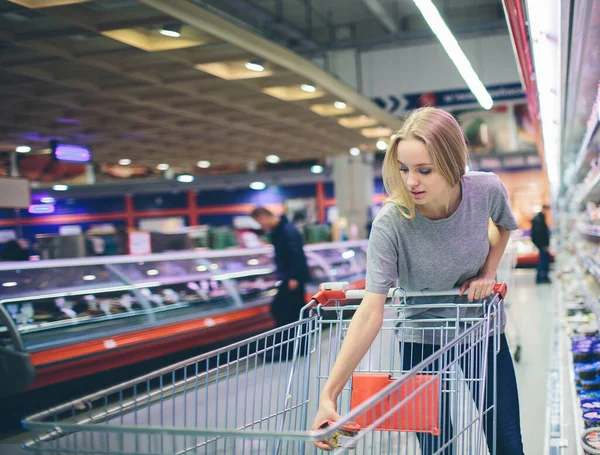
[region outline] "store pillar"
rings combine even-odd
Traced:
[[[342,156],[333,158],[333,177],[339,217],[342,222],[342,228],[346,223],[342,220],[346,219],[347,225],[345,229],[346,238],[354,238],[356,230],[359,238],[367,238],[367,225],[370,220],[371,207],[373,203],[374,183],[373,154],[364,154],[357,156]]]

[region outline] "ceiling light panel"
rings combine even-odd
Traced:
[[[365,128],[361,129],[361,134],[366,137],[371,138],[372,138],[391,136],[392,132],[390,128],[378,126],[378,127],[369,128]]]
[[[226,80],[234,80],[263,78],[273,75],[273,67],[265,63],[263,66],[264,70],[260,71],[252,70],[247,67],[248,61],[246,60],[235,60],[237,61],[204,63],[195,65],[195,68],[207,73]]]
[[[347,128],[363,128],[377,125],[379,122],[378,120],[364,115],[359,116],[342,118],[341,117],[338,121],[339,124]]]
[[[316,104],[311,106],[310,109],[317,114],[328,117],[329,116],[337,116],[354,113],[355,109],[350,106],[346,106],[345,108],[341,109],[337,107],[332,103],[325,104]]]
[[[302,89],[300,85],[294,85],[290,86],[279,86],[264,88],[263,92],[276,98],[286,101],[293,101],[315,99],[325,96],[326,92],[322,89],[316,86],[314,92],[308,92]]]

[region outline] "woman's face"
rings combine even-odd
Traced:
[[[423,142],[413,139],[407,139],[399,142],[397,150],[398,162],[402,177],[416,205],[422,206],[440,203],[446,203],[446,199],[449,194],[450,187],[447,182],[435,169],[430,156]]]

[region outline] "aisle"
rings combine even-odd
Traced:
[[[551,310],[553,290],[554,285],[535,285],[535,270],[516,270],[514,286],[509,291],[507,299],[510,305],[508,309],[509,317],[509,325],[507,329],[507,335],[512,342],[518,328],[522,349],[520,362],[515,364],[520,400],[522,430],[525,454],[530,455],[543,454],[544,447],[547,383],[551,342]]]

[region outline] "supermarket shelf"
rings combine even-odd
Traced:
[[[592,227],[582,228],[579,229],[579,233],[583,235],[593,237],[600,238],[600,226],[596,226]]]
[[[600,267],[593,259],[586,255],[578,251],[578,259],[582,268],[590,274],[595,281],[588,282],[583,275],[579,276],[579,280],[581,283],[586,305],[590,311],[594,313],[600,320],[600,305],[598,302],[598,295],[600,295]],[[592,287],[595,289],[590,289]]]
[[[591,199],[596,199],[594,200],[600,199],[600,171],[594,178],[591,182],[589,182],[581,192],[581,193],[575,201],[578,206],[585,202]]]
[[[562,319],[564,312],[564,291],[563,284],[558,280],[557,291],[554,295],[552,310],[553,317],[552,332],[552,347],[550,353],[550,369],[548,373],[545,448],[543,453],[550,455],[583,455],[582,449],[579,443],[579,436],[582,432],[583,424],[579,410],[579,405],[574,385],[574,369],[569,337],[562,323]],[[568,445],[564,447],[564,441],[568,441]]]
[[[580,175],[584,169],[584,166],[588,160],[591,154],[590,148],[590,144],[593,138],[599,129],[600,123],[598,112],[594,109],[590,118],[588,127],[582,141],[582,143],[578,152],[576,160],[571,171],[572,183],[578,183]]]
[[[563,388],[562,392],[565,399],[565,404],[570,404],[570,409],[565,409],[565,414],[572,412],[572,425],[568,428],[569,433],[567,439],[574,442],[575,445],[570,452],[579,455],[584,455],[583,448],[579,442],[580,436],[584,432],[585,425],[583,421],[579,404],[579,400],[575,388],[575,376],[573,356],[571,350],[571,341],[563,329],[562,352],[563,362],[562,369],[562,380]],[[571,420],[571,419],[565,415],[564,420]]]
[[[588,256],[584,256],[584,257],[580,259],[582,263],[588,272],[597,279],[600,284],[600,266],[593,259]]]

